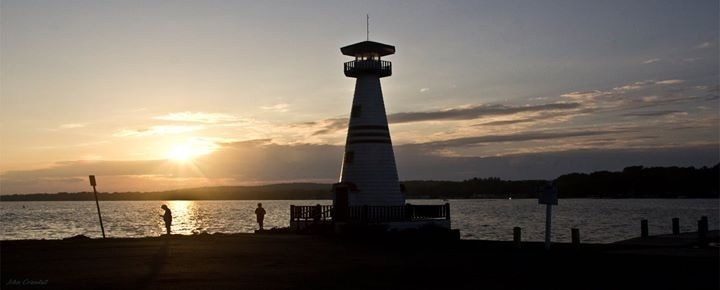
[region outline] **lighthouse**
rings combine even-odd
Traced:
[[[335,195],[333,200],[334,206],[338,209],[361,206],[400,206],[406,203],[400,186],[386,113],[383,98],[380,79],[392,75],[392,67],[391,62],[381,58],[395,53],[395,46],[367,40],[340,48],[343,55],[354,57],[354,60],[343,63],[345,76],[356,79],[352,106],[349,120],[344,154],[339,181],[334,190]]]
[[[437,205],[421,204],[423,205],[405,204],[405,197],[399,181],[383,98],[380,79],[392,75],[392,63],[381,58],[395,53],[395,46],[367,40],[340,48],[342,54],[355,59],[344,63],[344,76],[356,79],[355,88],[348,126],[344,154],[342,161],[339,182],[333,185],[333,205],[290,205],[290,228],[298,232],[321,232],[330,228],[336,233],[349,232],[371,226],[373,230],[444,229],[452,232],[454,237],[459,238],[459,231],[450,229],[450,204]]]

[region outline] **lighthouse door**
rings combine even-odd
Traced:
[[[347,217],[348,209],[348,186],[340,186],[335,189],[335,197],[334,212],[335,216],[333,218],[337,221],[346,221]]]

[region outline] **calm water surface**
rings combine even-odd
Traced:
[[[174,216],[172,229],[174,234],[219,233],[247,233],[256,229],[254,210],[258,202],[262,202],[267,212],[265,223],[266,228],[289,226],[289,208],[290,204],[299,205],[330,204],[330,201],[322,200],[288,201],[282,200],[266,201],[105,201],[100,204],[107,237],[134,237],[159,236],[164,230],[160,205],[167,204]],[[711,230],[718,229],[719,203],[717,199],[563,199],[558,206],[553,207],[553,241],[570,242],[570,228],[579,228],[582,242],[607,243],[639,236],[640,219],[649,219],[650,234],[671,233],[671,218],[676,217],[680,218],[681,231],[694,231],[701,216],[708,216]],[[512,227],[523,227],[523,240],[542,241],[544,236],[545,206],[532,199],[501,200],[497,199],[476,199],[472,200],[408,200],[414,204],[441,204],[447,202],[451,204],[452,228],[460,230],[463,239],[512,240]],[[69,201],[65,202],[0,202],[1,240],[26,239],[60,239],[82,234],[91,237],[101,237],[96,208],[94,201]]]

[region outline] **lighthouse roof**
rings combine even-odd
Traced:
[[[395,47],[391,45],[384,44],[372,41],[365,41],[346,46],[341,48],[342,54],[350,56],[383,56],[390,55],[395,53]]]

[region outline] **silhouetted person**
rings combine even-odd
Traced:
[[[265,209],[262,207],[262,203],[258,203],[258,207],[255,211],[255,213],[257,217],[257,221],[259,225],[259,229],[262,230],[263,230],[263,225],[264,217],[266,213]]]
[[[172,216],[170,209],[165,205],[162,205],[161,208],[165,210],[164,215],[162,215],[165,224],[167,235],[170,235],[171,232]]]

